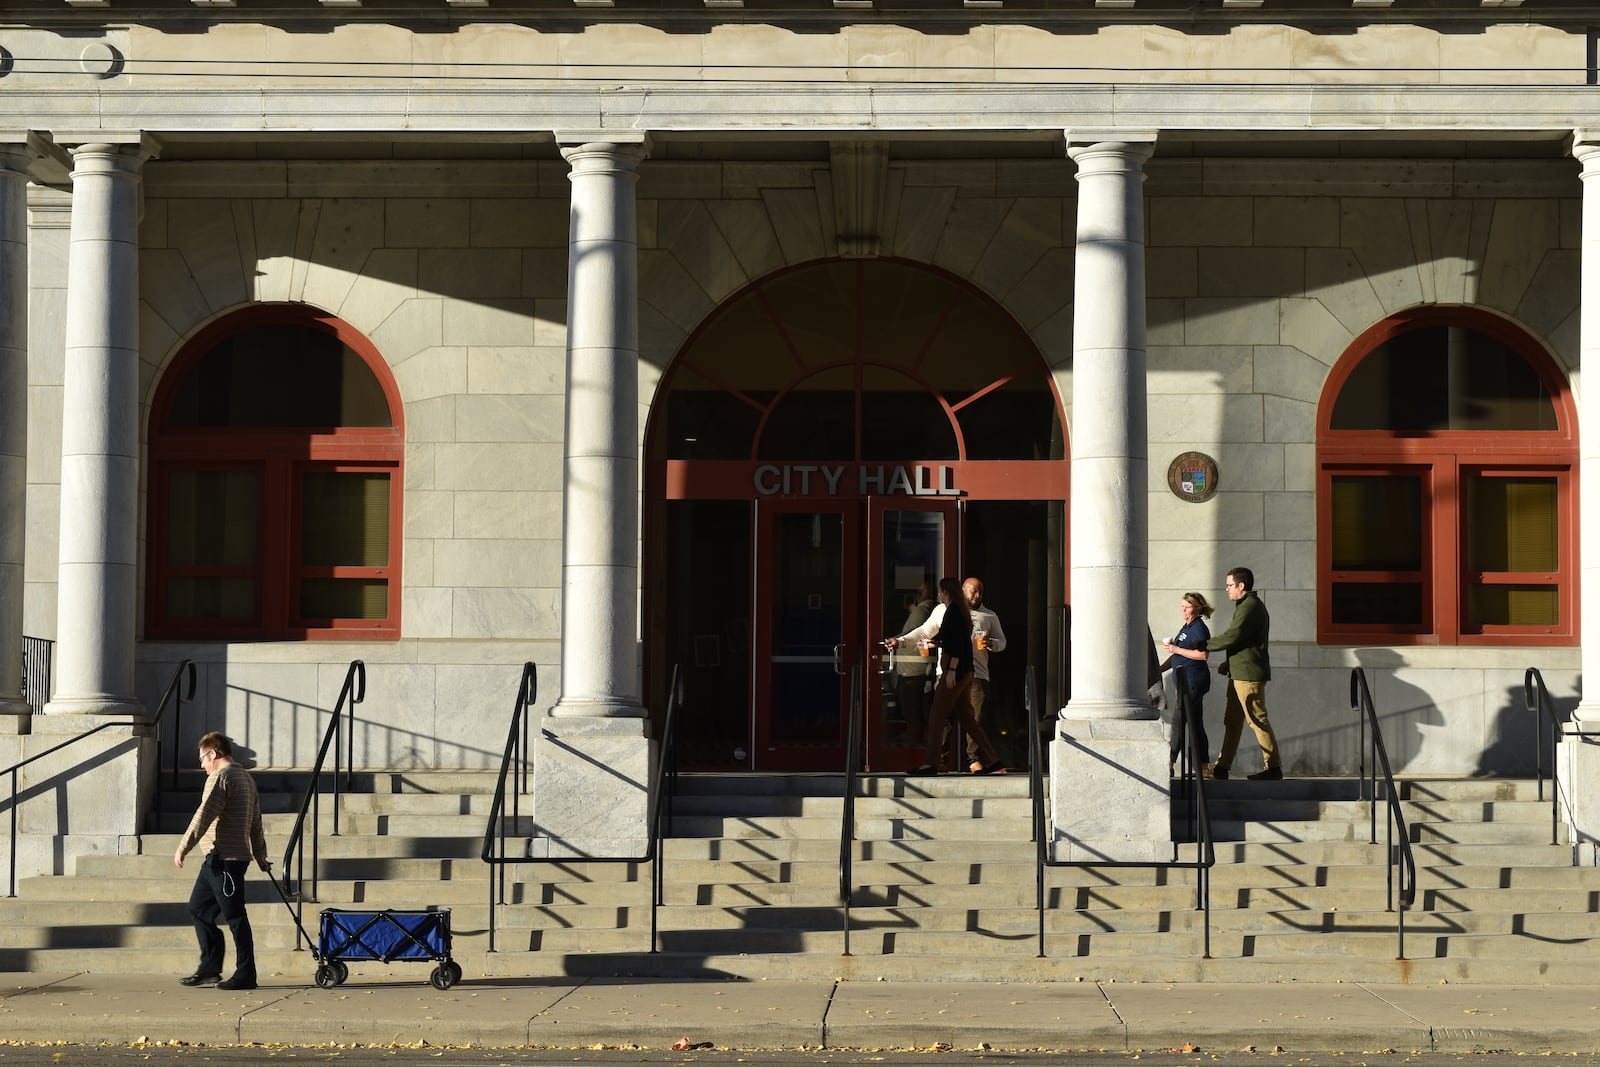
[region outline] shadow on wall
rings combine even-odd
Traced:
[[[1423,753],[1428,732],[1425,727],[1443,727],[1445,718],[1427,691],[1398,678],[1398,671],[1410,665],[1396,650],[1384,648],[1357,649],[1356,660],[1365,671],[1392,771],[1396,774],[1429,771],[1427,764],[1436,754],[1415,767]]]
[[[1505,689],[1499,706],[1488,719],[1486,726],[1486,741],[1475,773],[1484,776],[1533,777],[1541,765],[1547,773],[1554,767],[1554,730],[1545,722],[1542,761],[1538,750],[1541,710],[1530,711],[1527,706],[1524,688],[1518,685]],[[1581,698],[1582,680],[1580,675],[1574,679],[1572,690],[1566,693],[1549,692],[1551,706],[1559,723],[1569,723]],[[1546,678],[1547,688],[1552,682]]]
[[[162,724],[161,774],[170,774],[175,753],[180,770],[198,770],[195,754],[199,738],[212,729],[229,735],[237,750],[249,753],[251,769],[285,769],[311,766],[335,710],[290,696],[228,681],[226,664],[200,663],[201,685],[195,700]],[[461,704],[452,710],[409,714],[397,707],[401,699],[375,681],[365,701],[354,706],[355,767],[360,770],[490,769],[499,766],[505,728],[514,700],[511,683],[506,683],[504,701],[495,685],[463,696]],[[447,728],[458,733],[462,715],[483,723],[481,743],[441,735]],[[151,663],[139,665],[152,692],[157,679],[164,685],[173,665]],[[340,764],[348,759],[349,736],[341,740]]]

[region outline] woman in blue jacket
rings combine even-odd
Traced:
[[[1209,747],[1203,719],[1203,697],[1210,687],[1210,677],[1204,645],[1211,635],[1205,619],[1211,616],[1213,609],[1203,595],[1197,592],[1184,593],[1180,605],[1184,625],[1170,642],[1174,651],[1162,665],[1162,671],[1174,668],[1181,670],[1189,691],[1190,700],[1185,702],[1180,691],[1172,727],[1170,754],[1172,769],[1175,774],[1186,731],[1193,728],[1203,762],[1209,760]],[[1199,771],[1209,777],[1210,763],[1205,762]]]

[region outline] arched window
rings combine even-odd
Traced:
[[[1320,404],[1318,429],[1318,636],[1324,643],[1571,644],[1576,642],[1575,418],[1567,385],[1536,341],[1506,321],[1469,308],[1427,308],[1386,320],[1359,337],[1331,373]]]
[[[402,452],[399,397],[382,359],[363,338],[332,317],[298,305],[261,305],[223,318],[200,333],[178,356],[155,397],[151,420],[146,631],[154,638],[279,639],[314,637],[392,638],[399,636]]]
[[[1046,367],[1023,329],[975,289],[941,272],[892,260],[819,261],[761,279],[720,307],[678,356],[665,391],[665,416],[654,419],[654,454],[673,461],[870,461],[911,458],[932,461],[1060,460],[1065,454],[1058,404]]]

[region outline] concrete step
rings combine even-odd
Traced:
[[[1371,837],[1371,823],[1364,818],[1354,821],[1325,818],[1310,820],[1255,819],[1247,821],[1213,819],[1211,824],[1213,840],[1276,843],[1327,841],[1365,842]],[[1486,823],[1464,822],[1441,823],[1425,822],[1410,823],[1407,828],[1412,843],[1539,845],[1550,843],[1551,829],[1548,824],[1534,821],[1503,821]],[[1380,841],[1387,839],[1387,824],[1380,820],[1377,831]],[[1557,839],[1562,845],[1568,841],[1564,826]]]
[[[478,859],[482,846],[482,833],[418,836],[395,833],[383,834],[359,833],[343,825],[339,836],[324,834],[317,839],[317,854],[323,858],[402,857],[469,858]],[[138,841],[138,853],[171,856],[181,838],[179,833],[144,834]],[[268,854],[277,864],[288,842],[288,833],[277,834],[267,832]],[[301,848],[308,858],[312,843],[306,837]]]
[[[1217,842],[1215,852],[1218,864],[1272,864],[1295,863],[1337,866],[1383,865],[1388,860],[1381,827],[1378,845],[1363,841],[1261,842]],[[1573,862],[1570,846],[1542,844],[1451,844],[1413,842],[1413,855],[1418,866],[1567,867]]]
[[[1031,818],[1032,806],[1027,796],[1005,797],[975,796],[863,796],[855,801],[855,816],[858,821],[895,818],[918,818],[948,820],[988,818],[1026,820]],[[844,807],[843,798],[776,795],[742,796],[734,794],[675,797],[670,810],[674,820],[711,816],[726,818],[798,818],[831,820],[837,831]]]
[[[1024,815],[1002,820],[948,819],[908,816],[867,817],[857,814],[854,835],[855,839],[876,841],[991,840],[1028,841],[1032,831],[1031,821]],[[837,841],[841,832],[840,819],[833,818],[739,816],[730,817],[707,816],[673,816],[673,834],[685,837],[772,840],[808,839]]]

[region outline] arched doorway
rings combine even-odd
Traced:
[[[918,764],[923,736],[910,692],[925,663],[890,661],[880,639],[902,632],[911,605],[942,575],[979,575],[1006,629],[1008,650],[990,657],[991,697],[984,716],[1015,766],[1025,753],[1021,686],[1027,665],[1049,671],[1064,582],[1065,431],[1049,370],[1026,332],[999,307],[961,279],[919,264],[874,260],[817,262],[763,278],[727,300],[689,338],[668,370],[651,413],[646,448],[645,657],[650,705],[659,709],[674,665],[683,670],[687,693],[680,737],[689,766],[766,770],[838,770],[843,766],[851,671],[865,677],[867,764],[882,771]]]

